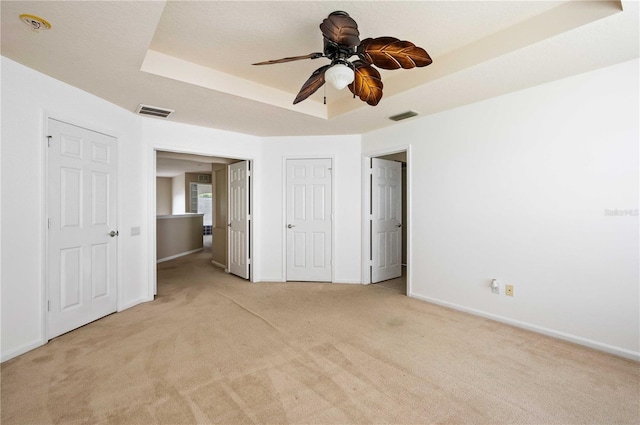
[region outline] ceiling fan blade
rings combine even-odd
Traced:
[[[297,56],[265,61],[252,64],[253,65],[266,65],[282,63],[300,60],[309,59],[315,59],[323,57],[323,53],[315,52],[316,53],[311,53],[307,55]]]
[[[330,65],[325,65],[315,71],[303,85],[301,89],[292,104],[296,104],[306,99],[314,93],[321,87],[325,84],[325,71],[332,66]]]
[[[377,38],[367,38],[358,46],[357,51],[359,57],[365,61],[380,68],[392,70],[401,68],[408,69],[416,67],[423,67],[432,63],[432,60],[428,54],[423,48],[416,46],[411,42],[407,41],[403,41],[393,37],[379,37]]]
[[[324,20],[320,26],[324,38],[339,45],[343,45],[352,48],[360,44],[359,33],[357,23],[345,12],[333,12]]]
[[[353,63],[355,69],[354,82],[348,86],[350,91],[371,106],[376,106],[382,98],[383,92],[382,94],[383,85],[380,74],[377,70],[367,63],[359,60],[358,60]]]

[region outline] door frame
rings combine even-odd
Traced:
[[[122,180],[119,173],[122,168],[122,152],[119,133],[110,129],[69,116],[42,108],[41,113],[41,119],[42,149],[40,157],[42,174],[41,179],[41,184],[43,188],[40,198],[42,203],[41,232],[43,236],[40,245],[42,251],[41,260],[42,267],[41,290],[41,346],[49,341],[48,311],[49,289],[49,256],[48,252],[49,240],[48,224],[49,210],[48,194],[49,188],[48,174],[49,170],[49,157],[47,144],[49,133],[49,118],[74,126],[115,138],[118,146],[118,150],[116,159],[118,168],[116,220],[118,229],[123,223],[122,210]],[[123,304],[121,297],[122,293],[122,245],[121,238],[116,238],[116,312],[120,312],[126,308]]]
[[[412,159],[411,150],[411,144],[404,144],[376,150],[364,151],[362,155],[362,250],[361,255],[362,261],[361,268],[362,284],[371,284],[371,277],[370,268],[372,264],[370,259],[371,239],[370,219],[371,195],[372,191],[369,171],[372,158],[398,153],[405,152],[407,161],[406,202],[406,223],[402,223],[407,229],[407,236],[406,240],[407,250],[407,269],[406,284],[407,288],[406,292],[408,297],[413,297],[412,286],[412,267],[413,263],[412,252],[412,219],[411,196],[412,181],[411,176]]]
[[[287,160],[318,159],[330,159],[331,161],[331,215],[331,282],[335,283],[335,221],[336,217],[335,210],[335,192],[336,161],[334,155],[325,155],[320,154],[316,155],[286,155],[282,157],[282,222],[281,226],[282,244],[282,281],[287,283],[287,190]]]
[[[209,152],[196,149],[191,149],[183,146],[179,147],[157,144],[152,144],[148,150],[148,173],[149,183],[148,198],[147,202],[148,208],[147,245],[149,254],[148,285],[148,300],[153,300],[157,292],[157,266],[156,237],[156,152],[158,151],[187,154],[203,156],[212,156],[237,160],[245,160],[250,162],[251,178],[251,186],[249,196],[251,208],[251,219],[249,225],[249,241],[250,247],[249,252],[251,260],[249,265],[250,281],[255,283],[254,240],[254,225],[256,174],[256,162],[255,157],[240,157],[226,153],[214,151]]]

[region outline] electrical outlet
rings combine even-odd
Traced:
[[[505,295],[513,297],[514,295],[514,285],[507,284],[505,287]]]

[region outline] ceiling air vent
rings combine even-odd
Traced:
[[[408,111],[392,116],[390,116],[389,119],[395,121],[399,121],[413,117],[419,115],[419,113],[414,111]]]
[[[140,104],[137,109],[136,113],[143,115],[161,118],[166,118],[170,116],[175,111],[173,110],[152,106]]]

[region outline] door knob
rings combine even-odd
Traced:
[[[402,224],[397,224],[396,227],[400,228],[401,226],[402,228]]]
[[[112,230],[109,234],[109,236],[114,237],[119,235],[119,231],[114,231]]]
[[[295,227],[295,225],[289,224],[288,223],[287,228],[291,229],[291,228]]]
[[[229,222],[228,227],[231,227],[233,225],[230,223]]]

